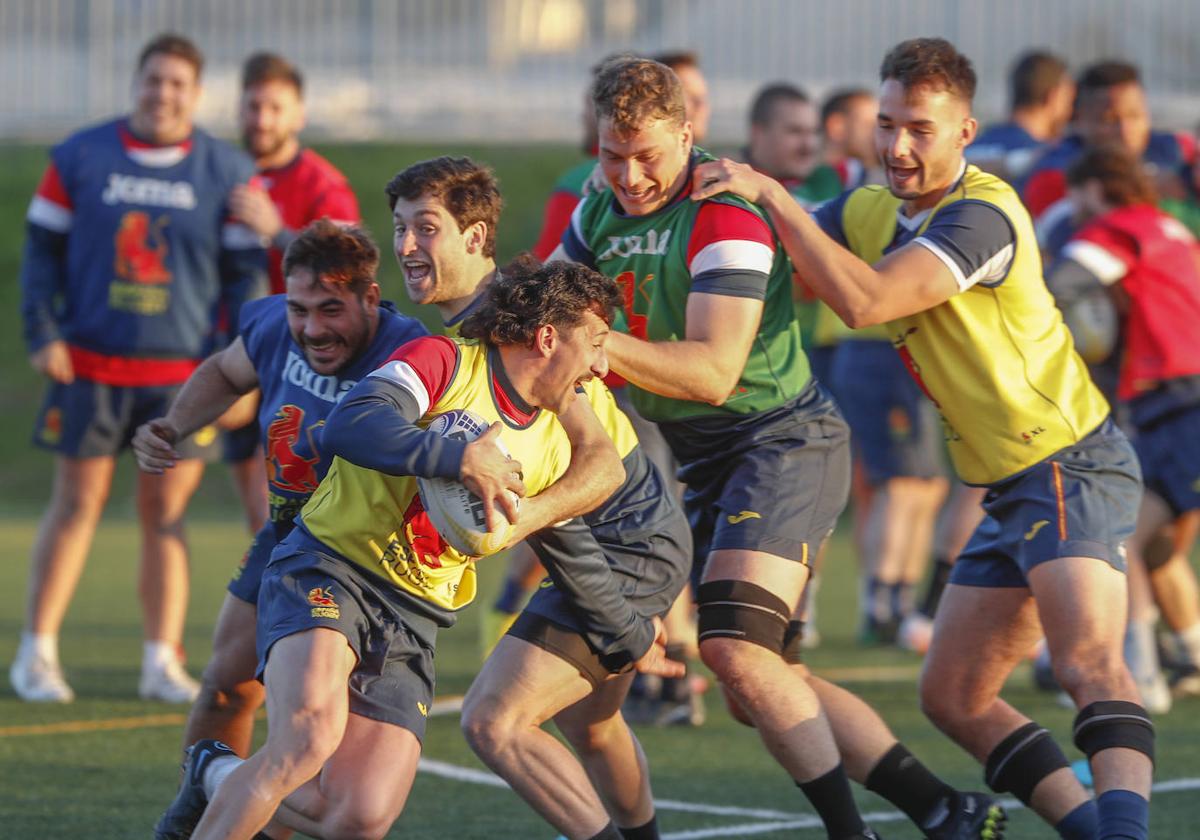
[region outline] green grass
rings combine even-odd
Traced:
[[[124,730],[0,737],[0,834],[6,837],[83,836],[91,838],[142,838],[174,792],[182,727],[162,724]],[[5,686],[0,692],[0,719],[6,727],[74,721],[98,721],[180,712],[179,708],[135,700],[140,637],[136,588],[137,530],[128,517],[114,516],[101,528],[89,565],[63,631],[64,666],[80,698],[73,705],[47,707],[19,703]],[[658,798],[809,814],[811,808],[764,752],[753,732],[733,722],[717,702],[709,702],[709,724],[698,730],[638,729],[652,768]],[[407,808],[390,836],[412,838],[554,837],[554,832],[506,790],[419,774]],[[834,543],[821,595],[822,646],[809,657],[816,670],[876,665],[916,669],[919,659],[902,651],[857,649],[852,640],[853,566],[844,540]],[[958,786],[980,787],[978,767],[927,723],[918,711],[913,678],[847,683],[878,710],[916,754]],[[206,523],[191,529],[194,581],[186,639],[192,669],[199,670],[207,656],[211,625],[228,575],[247,539],[237,526]],[[1159,780],[1199,776],[1194,758],[1200,748],[1200,702],[1189,700],[1159,721]],[[478,604],[454,628],[441,634],[437,659],[440,696],[464,692],[478,666]],[[1026,670],[1013,678],[1006,695],[1069,743],[1070,713],[1057,707],[1051,697],[1031,691]],[[456,715],[431,720],[425,756],[465,767],[481,768],[459,734]],[[24,592],[25,564],[36,526],[30,519],[0,519],[0,538],[10,559],[8,585],[12,593]],[[1164,793],[1154,800],[1154,836],[1194,836],[1193,793]],[[755,819],[662,811],[659,819],[666,832],[757,823]],[[0,619],[0,664],[11,661],[20,624],[18,597]],[[1013,838],[1051,838],[1053,834],[1024,811],[1012,814]],[[495,586],[502,563],[495,559],[481,564],[484,605]],[[915,838],[919,835],[904,821],[879,825],[888,838]],[[861,805],[868,811],[894,811],[888,804],[860,790]],[[768,838],[820,836],[809,829],[756,835]]]

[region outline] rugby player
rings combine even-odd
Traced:
[[[931,837],[976,837],[998,832],[1002,812],[985,796],[957,793],[922,766],[860,699],[810,674],[798,661],[800,627],[789,623],[802,596],[810,559],[830,532],[846,498],[848,478],[847,430],[828,395],[810,378],[791,304],[791,269],[761,210],[740,198],[723,196],[697,202],[688,200],[693,167],[711,158],[693,146],[679,82],[667,67],[644,59],[621,59],[603,67],[593,88],[600,138],[600,162],[610,186],[581,202],[554,258],[591,264],[620,283],[629,334],[613,333],[609,347],[614,369],[631,383],[634,403],[648,419],[657,421],[679,462],[698,556],[707,556],[704,577],[698,591],[700,652],[760,734],[769,751],[803,790],[833,838],[875,837],[864,824],[851,795],[846,771],[899,806]]]
[[[253,232],[228,218],[229,191],[255,176],[251,162],[242,153],[192,124],[201,93],[202,54],[189,39],[166,33],[145,44],[137,59],[132,113],[77,132],[56,146],[27,213],[28,233],[20,276],[24,330],[32,367],[50,381],[33,442],[55,453],[53,490],[32,551],[25,624],[10,678],[19,697],[27,701],[68,702],[75,697],[59,666],[58,633],[84,566],[112,481],[117,454],[127,447],[138,423],[160,412],[208,351],[219,305],[232,316],[263,279],[266,256]],[[137,477],[137,505],[142,542],[139,582],[144,637],[139,696],[182,704],[194,700],[199,685],[182,667],[181,644],[188,600],[188,562],[183,515],[217,437],[213,428],[178,443],[184,459],[170,475]]]
[[[259,176],[256,184],[235,187],[230,196],[230,213],[269,244],[268,267],[271,294],[286,291],[281,266],[285,248],[307,224],[325,216],[341,224],[358,223],[360,216],[356,197],[342,173],[313,150],[302,147],[298,136],[304,125],[303,77],[297,68],[281,56],[264,52],[251,55],[243,62],[238,120],[244,149],[253,157]],[[228,462],[244,507],[250,514],[255,532],[269,513],[269,503],[262,491],[267,485],[256,417],[250,416],[239,429],[232,417],[223,418],[223,424],[236,426],[224,435],[224,458]],[[253,414],[255,399],[246,399]]]
[[[691,533],[680,509],[604,384],[598,378],[585,384],[585,396],[622,457],[626,479],[605,503],[575,523],[535,535],[527,542],[551,574],[489,657],[464,701],[462,726],[474,750],[547,820],[568,836],[646,838],[658,837],[645,757],[619,710],[636,672],[671,676],[683,673],[682,664],[663,666],[651,641],[662,636],[662,617],[685,583],[691,564]],[[396,256],[414,302],[436,306],[448,332],[457,332],[464,319],[485,303],[484,291],[499,275],[492,248],[502,200],[492,172],[469,159],[443,157],[414,164],[397,174],[385,188],[393,211]],[[562,556],[602,557],[588,581],[562,581]],[[538,727],[552,718],[581,758],[577,762],[558,741]]]
[[[457,611],[475,599],[477,558],[453,549],[433,527],[422,505],[415,476],[459,479],[482,501],[488,530],[495,531],[502,516],[515,525],[514,539],[601,502],[620,481],[620,460],[585,401],[574,399],[581,382],[607,373],[604,345],[617,293],[612,282],[593,272],[580,269],[538,273],[492,282],[485,302],[467,325],[488,341],[422,337],[403,346],[349,392],[327,418],[321,441],[334,458],[328,473],[303,509],[291,534],[277,547],[264,574],[259,597],[258,647],[267,696],[269,728],[266,745],[245,762],[214,740],[200,741],[190,753],[179,795],[159,824],[158,835],[204,838],[250,838],[275,816],[279,824],[314,837],[383,837],[400,813],[414,776],[434,685],[433,658],[437,629],[453,625]],[[590,480],[555,492],[549,489],[568,467],[576,441],[601,453]],[[435,419],[452,414],[479,424],[481,435],[469,442],[426,429]],[[569,411],[586,425],[581,436],[557,420]],[[518,518],[514,495],[526,495]]]
[[[339,226],[326,219],[311,224],[293,240],[283,264],[288,293],[254,301],[243,307],[239,336],[229,347],[209,357],[187,381],[165,415],[139,426],[132,444],[143,472],[160,473],[177,465],[176,443],[215,419],[244,394],[261,390],[257,423],[267,447],[266,483],[270,506],[269,522],[257,535],[233,576],[214,628],[213,649],[185,729],[184,747],[206,737],[221,740],[241,756],[249,755],[255,714],[263,699],[263,687],[256,679],[255,631],[258,591],[262,572],[275,545],[292,530],[293,519],[318,484],[331,459],[318,440],[326,416],[350,388],[376,368],[401,344],[428,333],[416,319],[399,314],[389,302],[381,302],[376,277],[380,253],[363,228]]]
[[[1117,146],[1088,149],[1067,170],[1067,182],[1082,224],[1048,274],[1046,283],[1064,307],[1084,296],[1107,287],[1123,315],[1124,326],[1116,398],[1125,409],[1143,471],[1146,489],[1134,536],[1129,543],[1130,565],[1143,561],[1151,578],[1168,579],[1172,586],[1162,617],[1173,627],[1185,661],[1193,671],[1200,662],[1200,602],[1186,550],[1153,551],[1157,532],[1181,519],[1194,519],[1200,510],[1200,454],[1192,450],[1200,417],[1200,351],[1193,325],[1200,322],[1200,282],[1196,240],[1183,224],[1157,207],[1155,186],[1136,159]],[[1165,688],[1155,643],[1153,608],[1140,610],[1137,598],[1131,600],[1130,634],[1139,654],[1126,658],[1147,704]],[[1148,590],[1143,594],[1146,606],[1151,604]],[[1156,584],[1156,593],[1167,588]]]
[[[852,191],[811,217],[780,186],[743,165],[724,161],[697,168],[695,200],[731,191],[765,207],[800,275],[852,327],[882,323],[913,376],[941,409],[951,458],[964,482],[989,486],[985,518],[957,561],[936,617],[934,638],[921,679],[921,704],[934,722],[982,763],[993,790],[1014,793],[1067,837],[1146,837],[1155,730],[1121,656],[1127,595],[1123,542],[1132,532],[1142,489],[1137,459],[1128,441],[1109,417],[1108,405],[1091,381],[1046,287],[1032,225],[1011,186],[964,163],[963,151],[977,132],[971,109],[976,77],[969,60],[943,39],[916,39],[899,44],[883,59],[877,143],[889,184]],[[999,698],[1005,679],[1037,638],[1041,618],[1057,677],[1078,708],[1074,740],[1090,761],[1098,800],[1092,802],[1047,731]],[[621,345],[613,343],[614,363],[621,363]]]
[[[1014,62],[1008,77],[1010,108],[1008,120],[982,130],[965,152],[965,160],[1014,184],[1022,181],[1042,152],[1059,141],[1071,118],[1075,94],[1075,84],[1063,59],[1051,53],[1034,50],[1023,54]]]

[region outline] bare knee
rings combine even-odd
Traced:
[[[922,713],[941,730],[951,732],[983,714],[995,698],[980,695],[980,691],[973,691],[965,681],[939,669],[927,667],[922,672],[919,683],[919,700]]]
[[[266,777],[270,779],[273,786],[286,792],[294,790],[317,774],[336,749],[344,731],[344,721],[333,710],[323,707],[307,706],[289,712],[285,735],[277,735],[269,729],[266,747]]]
[[[72,522],[98,521],[109,496],[109,488],[107,484],[97,487],[88,486],[82,483],[57,483],[54,489],[51,506],[48,511],[48,516],[52,517],[57,523],[64,524]]]
[[[206,712],[233,715],[254,713],[262,704],[265,697],[265,691],[261,683],[252,678],[242,681],[236,681],[208,667],[203,673],[200,690],[196,700],[196,707]]]
[[[618,714],[601,721],[593,721],[586,723],[557,724],[561,732],[575,750],[581,754],[603,754],[618,738],[627,737],[628,727],[623,718]]]
[[[1123,692],[1124,684],[1128,679],[1126,667],[1120,650],[1111,650],[1106,646],[1089,643],[1052,656],[1052,666],[1055,677],[1063,689],[1078,702],[1080,697],[1096,695],[1103,697],[1115,696]]]
[[[736,721],[746,726],[754,728],[756,725],[744,708],[734,695],[722,683],[720,685],[727,709],[732,718]]]
[[[382,840],[388,833],[397,815],[392,813],[390,809],[375,807],[360,801],[349,801],[323,820],[321,836],[330,840]]]
[[[513,743],[521,724],[515,716],[497,704],[493,698],[481,697],[473,697],[469,694],[463,706],[461,717],[461,729],[469,745],[476,754],[482,757],[492,756],[504,751]]]
[[[717,676],[724,688],[739,697],[762,677],[761,668],[764,663],[764,659],[772,655],[767,649],[755,644],[727,638],[714,638],[702,641],[700,645],[700,655],[702,660]]]

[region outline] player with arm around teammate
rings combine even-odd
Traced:
[[[474,749],[549,821],[565,834],[592,837],[600,830],[614,831],[602,801],[610,806],[613,821],[627,837],[657,837],[647,768],[641,748],[619,712],[635,670],[661,673],[661,616],[684,583],[691,560],[690,531],[680,509],[604,384],[595,378],[585,383],[583,396],[621,456],[626,479],[603,504],[581,518],[534,534],[526,543],[551,573],[487,661],[464,702],[462,726]],[[396,253],[412,300],[437,307],[448,333],[454,334],[490,301],[484,290],[508,277],[538,271],[535,263],[521,261],[500,271],[495,265],[493,245],[500,207],[500,191],[490,170],[469,159],[444,157],[412,164],[394,177],[386,188],[393,214]],[[582,765],[538,725],[552,717],[581,757]],[[538,274],[548,281],[566,266],[557,263]]]
[[[604,347],[615,292],[611,283],[591,272],[577,271],[549,290],[528,343],[499,344],[434,337],[408,342],[346,395],[327,419],[322,439],[334,462],[300,515],[294,530],[274,551],[260,587],[257,642],[267,697],[269,728],[266,745],[244,762],[211,742],[201,742],[191,753],[180,792],[168,815],[181,815],[173,836],[188,836],[199,809],[207,807],[192,837],[250,838],[274,817],[279,825],[316,837],[383,837],[402,809],[415,774],[434,684],[433,655],[438,627],[449,627],[476,595],[475,557],[453,548],[433,526],[417,488],[417,476],[459,480],[481,500],[489,532],[497,530],[503,517],[516,524],[514,540],[556,518],[580,513],[604,498],[620,479],[616,450],[596,428],[601,455],[616,471],[598,469],[592,482],[563,499],[551,491],[572,458],[575,443],[554,417],[573,407],[577,386],[607,371]],[[473,426],[480,434],[476,439],[442,435],[428,427],[435,422]],[[520,295],[526,300],[544,291],[535,279]],[[511,325],[516,311],[486,309]],[[518,519],[514,494],[525,495]]]
[[[847,773],[896,804],[931,838],[998,835],[1003,813],[986,797],[956,792],[931,773],[900,744],[874,712],[855,696],[810,674],[799,661],[799,625],[791,622],[806,582],[808,566],[845,502],[848,477],[847,432],[829,397],[809,376],[791,306],[791,269],[760,208],[733,196],[692,203],[688,198],[693,168],[711,157],[693,147],[677,78],[661,64],[625,58],[603,68],[593,89],[600,135],[600,159],[611,188],[583,199],[555,257],[594,265],[620,282],[630,334],[610,338],[613,367],[632,384],[635,405],[649,418],[657,420],[679,461],[698,554],[708,559],[699,593],[701,655],[758,730],[766,746],[815,806],[832,838],[871,837],[851,797]]]
[[[987,782],[997,791],[1011,791],[1068,838],[1146,837],[1154,732],[1121,656],[1126,588],[1122,542],[1131,535],[1142,488],[1136,456],[1086,372],[1045,286],[1033,225],[1011,186],[964,163],[963,150],[976,133],[970,106],[976,80],[969,60],[942,39],[917,39],[897,45],[883,60],[877,143],[887,173],[888,187],[856,189],[812,218],[777,184],[733,162],[715,163],[696,172],[696,199],[730,190],[766,207],[801,277],[852,326],[883,323],[909,369],[942,410],[951,458],[964,482],[987,485],[986,516],[959,558],[937,614],[933,642],[921,679],[922,706],[936,724],[985,765]],[[1079,708],[1074,727],[1075,742],[1090,759],[1098,800],[1093,803],[1048,733],[998,696],[1006,678],[1034,642],[1044,627],[1058,679]]]
[[[269,521],[256,536],[234,574],[214,629],[213,650],[185,729],[184,746],[206,737],[220,740],[245,757],[250,751],[255,712],[263,700],[262,686],[255,678],[255,632],[257,595],[262,572],[274,546],[290,532],[296,514],[316,488],[330,460],[319,440],[326,415],[356,382],[378,367],[399,345],[427,333],[422,325],[381,300],[376,278],[380,252],[362,228],[338,226],[325,219],[308,226],[293,242],[284,263],[287,293],[257,300],[244,306],[238,338],[230,346],[207,359],[187,381],[165,415],[140,426],[132,442],[142,470],[155,474],[175,466],[175,444],[218,416],[245,393],[261,390],[257,423],[267,447],[266,492],[270,501]]]

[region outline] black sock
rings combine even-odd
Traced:
[[[865,783],[867,789],[883,797],[900,809],[919,827],[926,827],[926,822],[937,808],[949,797],[955,797],[956,791],[932,773],[901,744],[897,744],[886,753],[869,773]]]
[[[926,594],[919,612],[931,618],[935,615],[941,597],[948,582],[953,566],[953,562],[943,557],[936,557],[933,571]]]
[[[614,823],[610,821],[602,830],[588,840],[623,840],[621,831],[616,827]]]
[[[661,700],[670,703],[680,703],[688,700],[690,696],[690,684],[688,674],[681,677],[666,677],[662,679],[661,692]],[[686,644],[668,643],[665,652],[668,659],[684,663],[686,659]]]
[[[659,840],[659,832],[655,815],[646,823],[640,826],[619,828],[620,834],[623,840]]]
[[[830,838],[838,838],[849,837],[861,834],[866,827],[857,809],[845,771],[840,762],[836,767],[825,774],[809,782],[797,783],[819,815]]]

